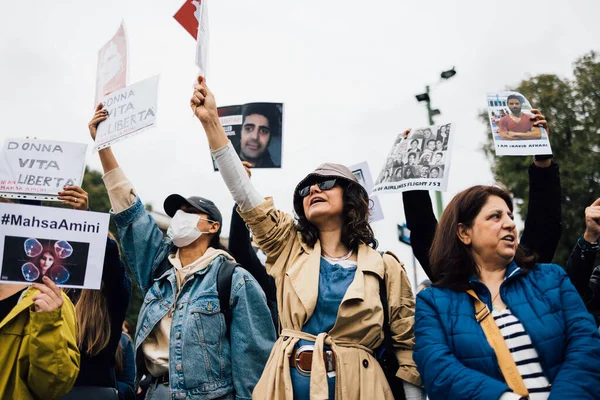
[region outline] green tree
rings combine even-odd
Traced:
[[[522,93],[532,105],[544,114],[549,124],[549,135],[555,161],[560,164],[561,172],[563,233],[553,262],[564,266],[577,238],[585,231],[584,211],[600,194],[600,85],[600,57],[596,52],[590,52],[574,62],[573,79],[561,78],[555,75],[542,74],[521,82],[517,87],[510,89]],[[521,215],[526,215],[528,194],[528,180],[527,169],[532,161],[532,157],[497,157],[494,152],[492,133],[488,123],[487,112],[481,115],[487,126],[488,140],[483,149],[490,161],[495,179],[511,190]]]

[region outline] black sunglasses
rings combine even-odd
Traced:
[[[319,189],[322,190],[328,190],[332,188],[336,185],[336,179],[334,178],[335,179],[330,179],[319,182],[314,182],[309,184],[298,190],[298,194],[302,197],[306,197],[310,192],[310,188],[314,185],[318,185]]]

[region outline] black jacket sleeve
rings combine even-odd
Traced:
[[[433,207],[430,196],[428,191],[420,190],[402,192],[403,198],[404,209],[407,227],[410,231],[411,246],[414,254],[428,277],[431,281],[435,281],[429,263],[429,253],[437,226],[437,221],[433,211]]]
[[[549,168],[540,168],[532,164],[529,169],[529,201],[523,234],[521,238],[521,245],[538,255],[538,263],[551,263],[562,232],[561,201],[561,189],[559,165],[553,162]]]
[[[235,205],[234,207],[231,220],[229,242],[229,252],[236,260],[245,269],[255,278],[265,293],[268,303],[276,302],[276,296],[275,283],[273,278],[267,274],[265,267],[259,259],[252,245],[249,231],[244,221],[238,213]]]
[[[106,300],[111,322],[111,338],[107,347],[112,355],[114,355],[121,337],[122,325],[125,318],[132,292],[132,284],[129,276],[126,271],[125,265],[120,257],[117,242],[107,237],[102,279],[103,284],[102,293]],[[110,362],[114,366],[114,360]]]
[[[597,254],[597,250],[585,250],[581,243],[586,243],[581,237],[574,247],[570,255],[566,265],[566,271],[571,281],[577,290],[590,312],[595,312],[600,311],[600,267],[594,268],[596,258]]]

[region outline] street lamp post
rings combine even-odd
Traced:
[[[433,117],[441,114],[440,109],[432,109],[431,105],[430,90],[430,86],[426,84],[426,89],[425,93],[420,94],[416,95],[418,102],[425,102],[428,114],[428,121],[430,126],[434,125],[434,121]],[[441,215],[444,207],[443,204],[442,196],[440,191],[436,191],[436,203],[438,215],[438,219]],[[440,75],[441,79],[446,80],[452,78],[456,73],[454,66],[451,70],[443,71]]]

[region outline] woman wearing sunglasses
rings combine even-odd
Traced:
[[[220,125],[214,97],[200,76],[190,103],[195,114],[202,123],[221,174],[238,206],[239,212],[253,232],[255,241],[267,255],[266,270],[275,279],[281,330],[261,378],[253,393],[255,399],[326,399],[393,399],[386,377],[373,354],[383,341],[384,312],[379,294],[381,281],[385,283],[393,348],[400,365],[397,376],[403,380],[407,398],[419,398],[421,394],[419,376],[412,358],[413,344],[414,300],[406,274],[398,260],[390,254],[381,255],[374,249],[377,243],[368,222],[369,200],[366,192],[347,168],[337,164],[322,164],[299,183],[294,192],[294,208],[299,220],[276,209],[271,199],[265,199],[254,189],[233,147]]]

